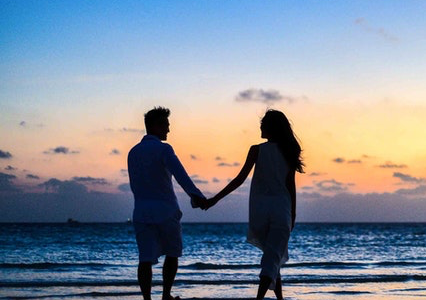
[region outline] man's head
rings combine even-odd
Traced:
[[[153,135],[157,136],[160,140],[167,140],[167,134],[170,130],[169,129],[169,123],[168,118],[170,114],[170,110],[166,108],[162,107],[155,107],[144,115],[144,119],[146,131],[147,134]]]

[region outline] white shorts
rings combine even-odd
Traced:
[[[182,230],[180,220],[182,216],[182,212],[178,210],[176,214],[172,217],[159,224],[153,224],[134,222],[133,224],[135,229],[136,237],[139,253],[139,262],[150,262],[154,264],[158,263],[158,258],[163,255],[166,255],[172,257],[178,257],[182,256]]]

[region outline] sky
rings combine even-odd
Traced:
[[[123,222],[132,216],[133,199],[128,184],[126,159],[128,151],[144,136],[143,114],[155,106],[170,107],[171,130],[168,140],[196,185],[209,197],[220,191],[239,171],[251,145],[262,143],[259,127],[262,116],[270,108],[283,111],[290,120],[302,146],[306,173],[297,175],[298,222],[426,222],[426,18],[426,2],[385,0],[371,1],[223,1],[219,0],[169,1],[60,1],[0,0],[0,222],[62,222],[70,218],[86,222]],[[175,189],[186,222],[247,222],[250,177],[242,186],[207,212],[190,209],[188,197],[176,183]]]

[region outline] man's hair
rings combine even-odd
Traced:
[[[154,125],[155,125],[159,123],[170,116],[170,110],[166,108],[160,106],[155,108],[147,112],[144,116],[145,127],[148,132]]]

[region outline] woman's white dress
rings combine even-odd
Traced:
[[[255,169],[251,184],[249,206],[249,228],[247,237],[247,241],[259,248],[263,251],[261,266],[262,270],[260,276],[265,275],[273,279],[272,287],[279,272],[280,267],[288,260],[288,245],[291,229],[291,198],[286,186],[286,179],[289,171],[289,167],[280,150],[277,143],[267,142],[259,145],[258,157],[255,165]]]

